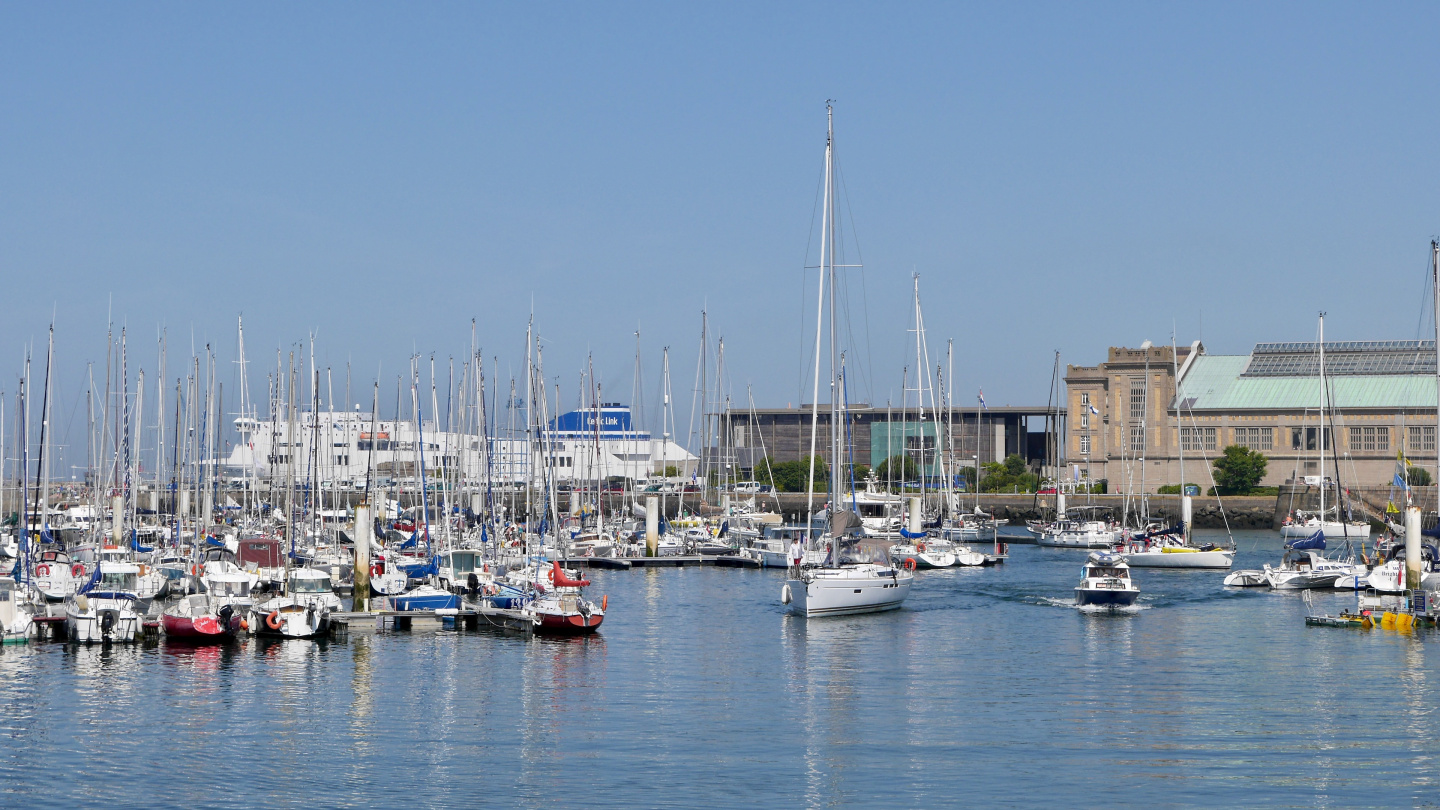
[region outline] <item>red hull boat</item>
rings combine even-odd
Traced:
[[[548,593],[544,593],[526,606],[535,623],[535,633],[561,635],[592,634],[603,622],[608,603],[608,595],[599,606],[585,600],[580,595],[580,589],[590,584],[589,579],[571,580],[557,562],[553,563],[549,578],[553,587]]]

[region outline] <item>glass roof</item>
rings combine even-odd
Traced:
[[[1324,343],[1326,376],[1380,375],[1434,375],[1437,369],[1434,340],[1388,340],[1384,341],[1349,341]],[[1248,377],[1316,377],[1320,373],[1318,344],[1314,342],[1257,343],[1242,376]]]

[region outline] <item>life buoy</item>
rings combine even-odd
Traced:
[[[377,562],[370,566],[370,577],[378,577],[383,575],[384,571],[383,563]]]
[[[191,566],[191,574],[195,576],[200,576],[201,567],[197,564]]]
[[[903,567],[908,570],[916,570],[916,562],[914,558],[906,557],[903,563]]]
[[[266,618],[265,622],[267,627],[272,630],[277,631],[281,629],[282,624],[279,611],[277,610],[271,612]]]
[[[41,564],[36,567],[36,577],[46,577],[50,575],[51,569],[48,564]]]
[[[71,566],[71,574],[72,578],[83,578],[86,574],[85,569],[82,564],[77,563]]]
[[[922,543],[918,543],[916,547],[918,552],[923,553],[926,551],[926,547],[925,543],[921,542]]]

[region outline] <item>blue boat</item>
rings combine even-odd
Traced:
[[[534,599],[534,593],[506,583],[494,583],[489,586],[484,599],[494,607],[504,609],[517,609],[524,606]]]
[[[460,608],[460,596],[428,585],[422,585],[403,594],[390,597],[390,602],[393,609],[400,611],[422,611],[455,610]]]

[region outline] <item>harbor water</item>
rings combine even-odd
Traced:
[[[1219,572],[1136,570],[1140,607],[1121,614],[1084,612],[1072,604],[1084,552],[1015,545],[1004,567],[920,572],[905,609],[887,614],[806,621],[785,615],[778,599],[784,572],[698,567],[589,572],[594,598],[607,593],[610,610],[599,636],[558,640],[450,630],[354,634],[346,641],[244,641],[227,646],[191,647],[159,642],[106,648],[34,642],[0,651],[0,807],[503,807],[1140,806],[1394,807],[1440,803],[1440,745],[1435,710],[1440,634],[1306,627],[1300,594],[1223,588]],[[1280,541],[1274,532],[1238,533],[1237,569],[1279,561]],[[1315,609],[1332,613],[1355,603],[1353,593],[1316,593]]]

